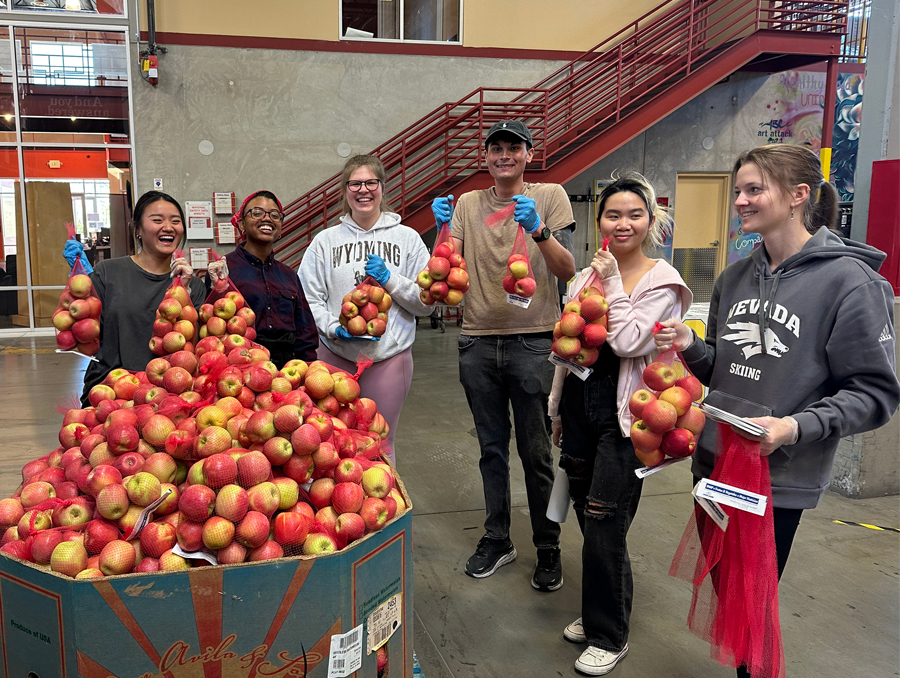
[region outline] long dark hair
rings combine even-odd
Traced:
[[[140,197],[135,205],[132,216],[132,220],[129,226],[134,247],[134,251],[138,253],[141,242],[137,236],[143,215],[148,206],[157,201],[164,201],[174,205],[177,209],[181,218],[184,229],[184,234],[180,246],[183,246],[187,239],[187,226],[183,209],[179,202],[172,196],[164,192],[155,190],[152,190],[145,193]]]

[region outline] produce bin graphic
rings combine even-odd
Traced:
[[[361,625],[361,668],[352,674],[360,678],[377,678],[375,647],[385,638],[390,661],[384,678],[412,677],[412,579],[411,508],[380,530],[347,549],[329,556],[287,558],[257,563],[197,568],[181,572],[135,574],[91,580],[74,580],[11,557],[0,557],[0,638],[2,646],[1,678],[278,678],[327,677],[333,635],[347,633]],[[384,614],[389,604],[394,614]]]

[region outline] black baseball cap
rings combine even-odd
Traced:
[[[494,124],[490,129],[485,139],[485,147],[486,149],[492,137],[498,134],[503,133],[516,137],[526,142],[530,149],[533,145],[533,141],[531,133],[525,124],[519,120],[506,120]]]

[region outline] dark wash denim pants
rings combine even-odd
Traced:
[[[459,339],[459,373],[474,420],[481,451],[479,466],[482,476],[486,507],[485,531],[487,536],[497,539],[508,539],[511,519],[509,444],[511,438],[510,405],[515,425],[516,447],[523,466],[534,544],[538,548],[558,547],[560,526],[545,517],[554,477],[547,411],[547,403],[555,369],[548,360],[551,342],[550,335],[498,335],[474,336],[462,334]]]
[[[616,377],[592,374],[585,383],[573,375],[566,378],[560,405],[562,428],[562,453],[560,465],[568,475],[573,504],[584,538],[582,580],[582,620],[588,644],[618,653],[627,643],[633,595],[633,580],[627,545],[627,532],[636,514],[641,494],[642,481],[633,472],[642,465],[635,455],[630,439],[622,435],[619,426],[616,401]]]

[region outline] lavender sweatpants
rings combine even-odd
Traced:
[[[395,450],[393,449],[394,437],[403,405],[409,391],[413,374],[413,360],[411,347],[389,358],[374,363],[363,372],[359,379],[361,396],[374,400],[379,411],[385,419],[390,428],[388,438],[390,449],[388,455],[392,464],[396,463]],[[356,374],[356,364],[331,352],[324,344],[320,343],[317,352],[318,359],[351,373]]]

